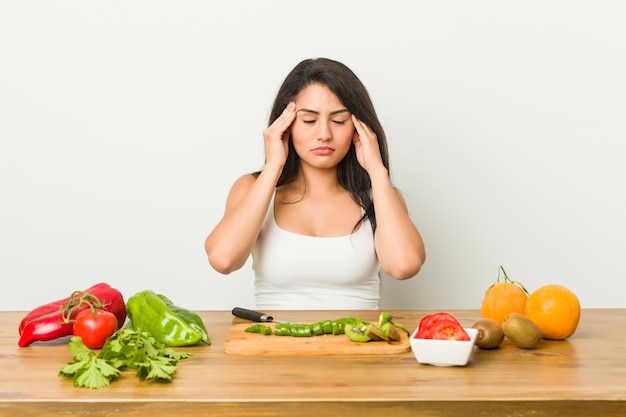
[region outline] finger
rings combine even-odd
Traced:
[[[279,117],[285,118],[289,118],[294,115],[295,115],[295,102],[290,102],[285,108]]]
[[[365,123],[359,119],[354,115],[352,115],[353,122],[355,126],[356,127],[361,129],[367,132],[374,133],[372,129]]]
[[[351,114],[351,117],[356,130],[362,129],[362,122],[353,114]]]
[[[362,137],[362,139],[369,139],[371,140],[376,138],[376,135],[370,127],[359,119],[356,116],[352,115],[352,119],[355,126],[356,131],[358,135]]]
[[[290,102],[283,111],[265,131],[269,134],[275,134],[282,135],[289,127],[293,122],[295,118],[295,103]]]
[[[281,116],[286,115],[295,111],[295,102],[292,101],[291,103],[290,101],[283,111],[281,115]]]
[[[276,120],[281,127],[284,128],[288,127],[292,123],[294,119],[296,114],[295,107],[295,102],[290,102],[285,108],[281,114]]]

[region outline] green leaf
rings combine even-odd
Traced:
[[[102,375],[108,378],[112,379],[118,377],[120,373],[119,369],[111,365],[106,361],[102,359],[98,358],[94,358],[93,361],[94,366],[99,370]]]
[[[166,348],[161,350],[162,355],[175,360],[177,361],[181,359],[188,358],[192,356],[194,356],[189,352],[178,352],[170,348]]]
[[[192,356],[190,352],[177,352],[166,345],[158,341],[150,334],[139,329],[125,328],[119,330],[109,338],[98,354],[86,347],[80,338],[73,337],[68,347],[74,357],[73,361],[65,365],[59,372],[59,376],[73,377],[74,386],[98,389],[109,385],[111,381],[120,375],[120,369],[124,367],[135,368],[139,379],[172,380],[172,375],[176,372],[178,360]]]
[[[68,345],[70,353],[74,356],[75,360],[81,361],[95,356],[95,353],[85,346],[80,337],[73,336],[70,341],[69,345]]]
[[[119,370],[107,364],[106,361],[93,357],[87,366],[84,367],[75,374],[73,380],[74,386],[79,387],[84,387],[96,389],[102,388],[109,385],[112,379],[118,376],[120,372]]]
[[[59,376],[65,376],[72,377],[84,367],[88,366],[90,359],[83,359],[85,360],[71,362],[64,366],[59,372]]]
[[[158,355],[160,347],[159,345],[158,347],[158,342],[151,336],[149,337],[144,338],[143,349],[146,355],[149,357]]]
[[[177,366],[166,359],[152,358],[149,361],[142,364],[137,368],[137,377],[141,380],[149,379],[166,380],[171,380],[173,374],[176,372]]]

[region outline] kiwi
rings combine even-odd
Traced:
[[[504,333],[502,328],[498,322],[489,318],[482,318],[471,326],[479,331],[476,338],[475,345],[483,349],[494,349],[499,347],[504,338]]]
[[[502,328],[505,336],[518,347],[526,349],[532,349],[537,347],[542,340],[542,336],[541,332],[535,323],[525,316],[519,313],[511,313],[503,320]]]
[[[366,335],[373,341],[379,341],[383,340],[389,342],[397,341],[401,340],[400,334],[398,332],[390,323],[386,323],[380,328],[373,324],[368,325],[367,331]]]
[[[369,324],[371,323],[364,323],[360,322],[358,323],[346,323],[344,328],[344,332],[350,340],[357,342],[366,342],[371,340],[371,338],[368,334]]]
[[[380,329],[377,327],[373,325],[372,325],[368,327],[366,335],[372,340],[374,341],[389,340],[388,336]]]

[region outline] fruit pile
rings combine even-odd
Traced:
[[[558,284],[547,284],[530,293],[524,287],[521,283],[510,280],[501,265],[500,270],[503,276],[502,281],[499,273],[497,281],[487,289],[482,301],[480,310],[482,318],[472,326],[479,330],[476,345],[485,349],[496,349],[506,337],[517,346],[521,348],[530,349],[537,347],[542,339],[561,340],[568,338],[575,333],[580,319],[581,310],[578,298],[572,291]]]

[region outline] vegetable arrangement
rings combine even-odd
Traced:
[[[91,307],[90,304],[85,302],[85,295],[88,294],[99,301],[101,309],[113,313],[117,320],[119,329],[126,319],[126,310],[123,296],[118,290],[105,283],[99,283],[83,291],[74,292],[69,297],[40,306],[30,311],[21,321],[18,328],[20,336],[18,343],[19,347],[25,347],[37,341],[48,341],[74,334],[74,322],[80,312]]]
[[[135,368],[139,379],[171,380],[177,368],[178,360],[189,357],[191,353],[174,351],[171,347],[196,345],[201,342],[211,344],[207,330],[200,316],[196,313],[176,305],[166,296],[146,290],[134,295],[125,303],[121,293],[105,283],[99,283],[83,291],[75,291],[69,297],[40,306],[27,313],[20,323],[18,329],[20,336],[18,343],[19,347],[25,347],[36,341],[47,341],[73,335],[69,343],[69,349],[74,359],[60,370],[59,376],[72,377],[75,387],[102,388],[119,376],[122,368]],[[127,327],[123,328],[127,315],[130,321]],[[91,349],[101,349],[97,353]]]
[[[69,348],[75,359],[59,370],[59,376],[72,377],[74,386],[97,389],[107,386],[120,375],[120,369],[125,367],[134,368],[138,379],[170,380],[177,369],[178,360],[192,356],[187,352],[177,352],[155,339],[152,335],[145,331],[126,328],[120,330],[107,340],[99,353],[93,352],[82,342],[81,338],[76,336],[72,337]]]
[[[410,335],[409,331],[401,325],[394,322],[390,313],[383,313],[379,314],[379,320],[377,324],[365,321],[357,317],[345,317],[333,320],[325,320],[310,324],[302,324],[280,323],[275,325],[273,334],[277,336],[310,337],[324,335],[336,335],[345,334],[351,340],[355,342],[382,341],[392,342],[402,340],[396,329],[400,329]],[[272,335],[272,327],[259,323],[255,323],[244,330],[247,332],[258,333],[265,335]]]

